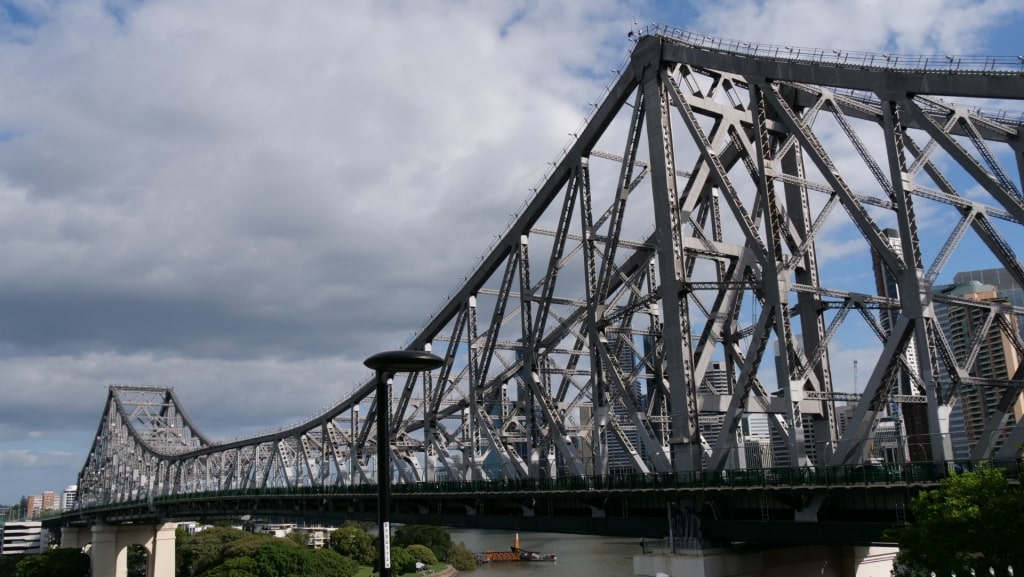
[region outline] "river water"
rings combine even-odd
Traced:
[[[478,565],[476,571],[462,573],[468,577],[564,577],[568,575],[594,577],[633,577],[632,556],[642,552],[638,539],[631,538],[532,532],[519,532],[520,548],[544,554],[556,554],[558,559],[557,563],[543,562],[494,563]],[[471,551],[478,552],[489,550],[508,551],[513,543],[515,532],[470,529],[448,528],[454,543],[464,542]]]

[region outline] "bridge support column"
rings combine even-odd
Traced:
[[[91,529],[87,527],[61,527],[60,548],[67,549],[82,549],[92,541],[92,536]]]
[[[104,525],[93,526],[91,533],[91,561],[92,575],[107,577],[127,577],[128,569],[128,546],[139,545],[146,549],[148,556],[148,577],[175,577],[175,537],[176,523],[166,523],[157,525],[110,526]],[[81,540],[84,532],[75,532],[75,543],[84,546]],[[62,547],[66,546],[62,537]],[[69,540],[67,547],[73,546]]]
[[[98,525],[92,527],[92,546],[90,551],[91,563],[91,574],[98,576],[127,577],[127,557],[126,553],[123,560],[118,560],[117,535],[117,527],[111,526]],[[122,567],[119,573],[118,566]]]
[[[175,577],[176,569],[175,563],[176,559],[175,550],[176,533],[177,523],[165,523],[156,527],[153,542],[153,546],[149,559],[149,575],[153,577]]]
[[[676,577],[890,577],[897,549],[893,547],[868,546],[804,546],[777,548],[733,548],[685,551],[674,554],[668,552],[633,556],[634,571],[636,575],[649,577],[661,574]]]

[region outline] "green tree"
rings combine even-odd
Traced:
[[[343,527],[354,527],[362,530],[368,533],[371,531],[376,530],[377,526],[375,521],[347,520],[343,525]]]
[[[250,557],[236,557],[238,558],[227,559],[221,564],[204,573],[202,577],[260,577],[259,567],[256,561]]]
[[[358,526],[346,524],[346,525],[332,532],[329,538],[329,548],[341,555],[350,558],[360,565],[374,566],[377,554],[373,538],[364,530]]]
[[[411,554],[415,561],[430,565],[438,564],[438,560],[432,550],[423,545],[415,544],[406,547],[406,550]]]
[[[898,575],[907,576],[928,575],[933,571],[938,575],[968,575],[973,568],[978,575],[987,574],[990,566],[1001,572],[1010,565],[1019,571],[1024,568],[1024,549],[1020,544],[1020,536],[1024,534],[1024,492],[1020,485],[1010,485],[1000,469],[984,468],[977,471],[953,475],[943,480],[938,489],[921,492],[911,503],[913,523],[888,532],[887,536],[896,540],[901,550],[897,558]]]
[[[402,525],[397,528],[392,545],[404,547],[415,544],[423,545],[431,549],[439,560],[448,560],[453,544],[450,536],[447,531],[440,527],[425,525]]]
[[[185,565],[185,560],[182,552],[187,549],[189,542],[192,536],[183,527],[178,526],[175,532],[175,558],[176,576],[181,577],[187,577],[187,573],[182,569]]]
[[[13,577],[18,560],[17,556],[7,555],[0,555],[0,577]]]
[[[278,539],[264,535],[248,535],[225,546],[221,552],[219,562],[202,573],[202,577],[287,577],[300,576],[351,577],[357,572],[358,566],[354,561],[345,558],[330,550],[313,550],[304,545],[300,545],[288,539]]]
[[[222,560],[239,557],[254,557],[259,551],[265,543],[275,539],[275,537],[264,534],[248,534],[248,533],[236,540],[226,544],[222,549],[219,557]]]
[[[264,544],[253,558],[259,567],[257,577],[283,577],[313,575],[319,575],[335,577],[352,577],[358,568],[354,563],[345,559],[333,551],[312,550],[285,540],[273,540]]]
[[[476,559],[474,555],[463,542],[460,542],[454,546],[448,560],[453,567],[459,571],[470,571],[476,569]]]
[[[294,575],[305,575],[307,569],[305,556],[306,550],[289,541],[281,539],[276,539],[264,543],[253,557],[260,568],[259,577],[288,577]]]
[[[128,577],[143,577],[147,576],[149,556],[147,551],[142,545],[134,544],[129,545],[127,558],[128,572]]]
[[[183,542],[178,542],[176,547],[177,557],[177,576],[182,577],[197,577],[210,568],[220,564],[223,560],[222,554],[227,545],[250,535],[244,531],[238,529],[222,527],[213,527],[187,537]],[[180,532],[175,534],[180,536]]]
[[[90,572],[90,560],[89,556],[76,549],[52,549],[41,553],[23,556],[17,563],[12,574],[13,577],[87,577]]]
[[[391,546],[391,561],[392,573],[395,575],[401,575],[408,573],[415,572],[416,559],[403,547],[399,546]]]
[[[329,549],[318,549],[314,550],[310,550],[308,554],[312,557],[311,564],[312,571],[308,575],[319,575],[335,577],[351,577],[359,571],[359,566],[357,562],[350,558],[341,555]]]

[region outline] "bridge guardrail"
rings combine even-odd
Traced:
[[[718,52],[790,62],[809,62],[885,70],[971,74],[983,73],[1015,75],[1024,73],[1024,56],[994,56],[944,55],[915,55],[869,52],[769,44],[735,40],[693,32],[662,24],[652,24],[642,28],[639,35],[661,35],[691,46]]]
[[[936,484],[948,476],[985,467],[994,467],[1002,470],[1007,478],[1020,480],[1023,460],[1013,460],[976,462],[968,461],[909,463],[904,464],[878,463],[832,467],[818,467],[730,470],[715,474],[700,472],[629,474],[556,478],[552,479],[510,479],[463,481],[440,481],[411,484],[395,484],[392,488],[392,496],[424,494],[545,492],[630,491],[681,489],[696,489],[826,487],[917,485]],[[152,497],[82,508],[81,513],[91,510],[154,504],[184,500],[222,499],[269,496],[377,496],[377,486],[372,484],[343,486],[315,486],[283,488],[210,490]]]

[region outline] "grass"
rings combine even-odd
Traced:
[[[360,566],[354,577],[370,577],[375,574],[374,568],[369,566]],[[443,570],[448,566],[444,563],[438,563],[431,566],[435,573],[437,573]],[[419,575],[416,571],[396,577],[414,577]]]

